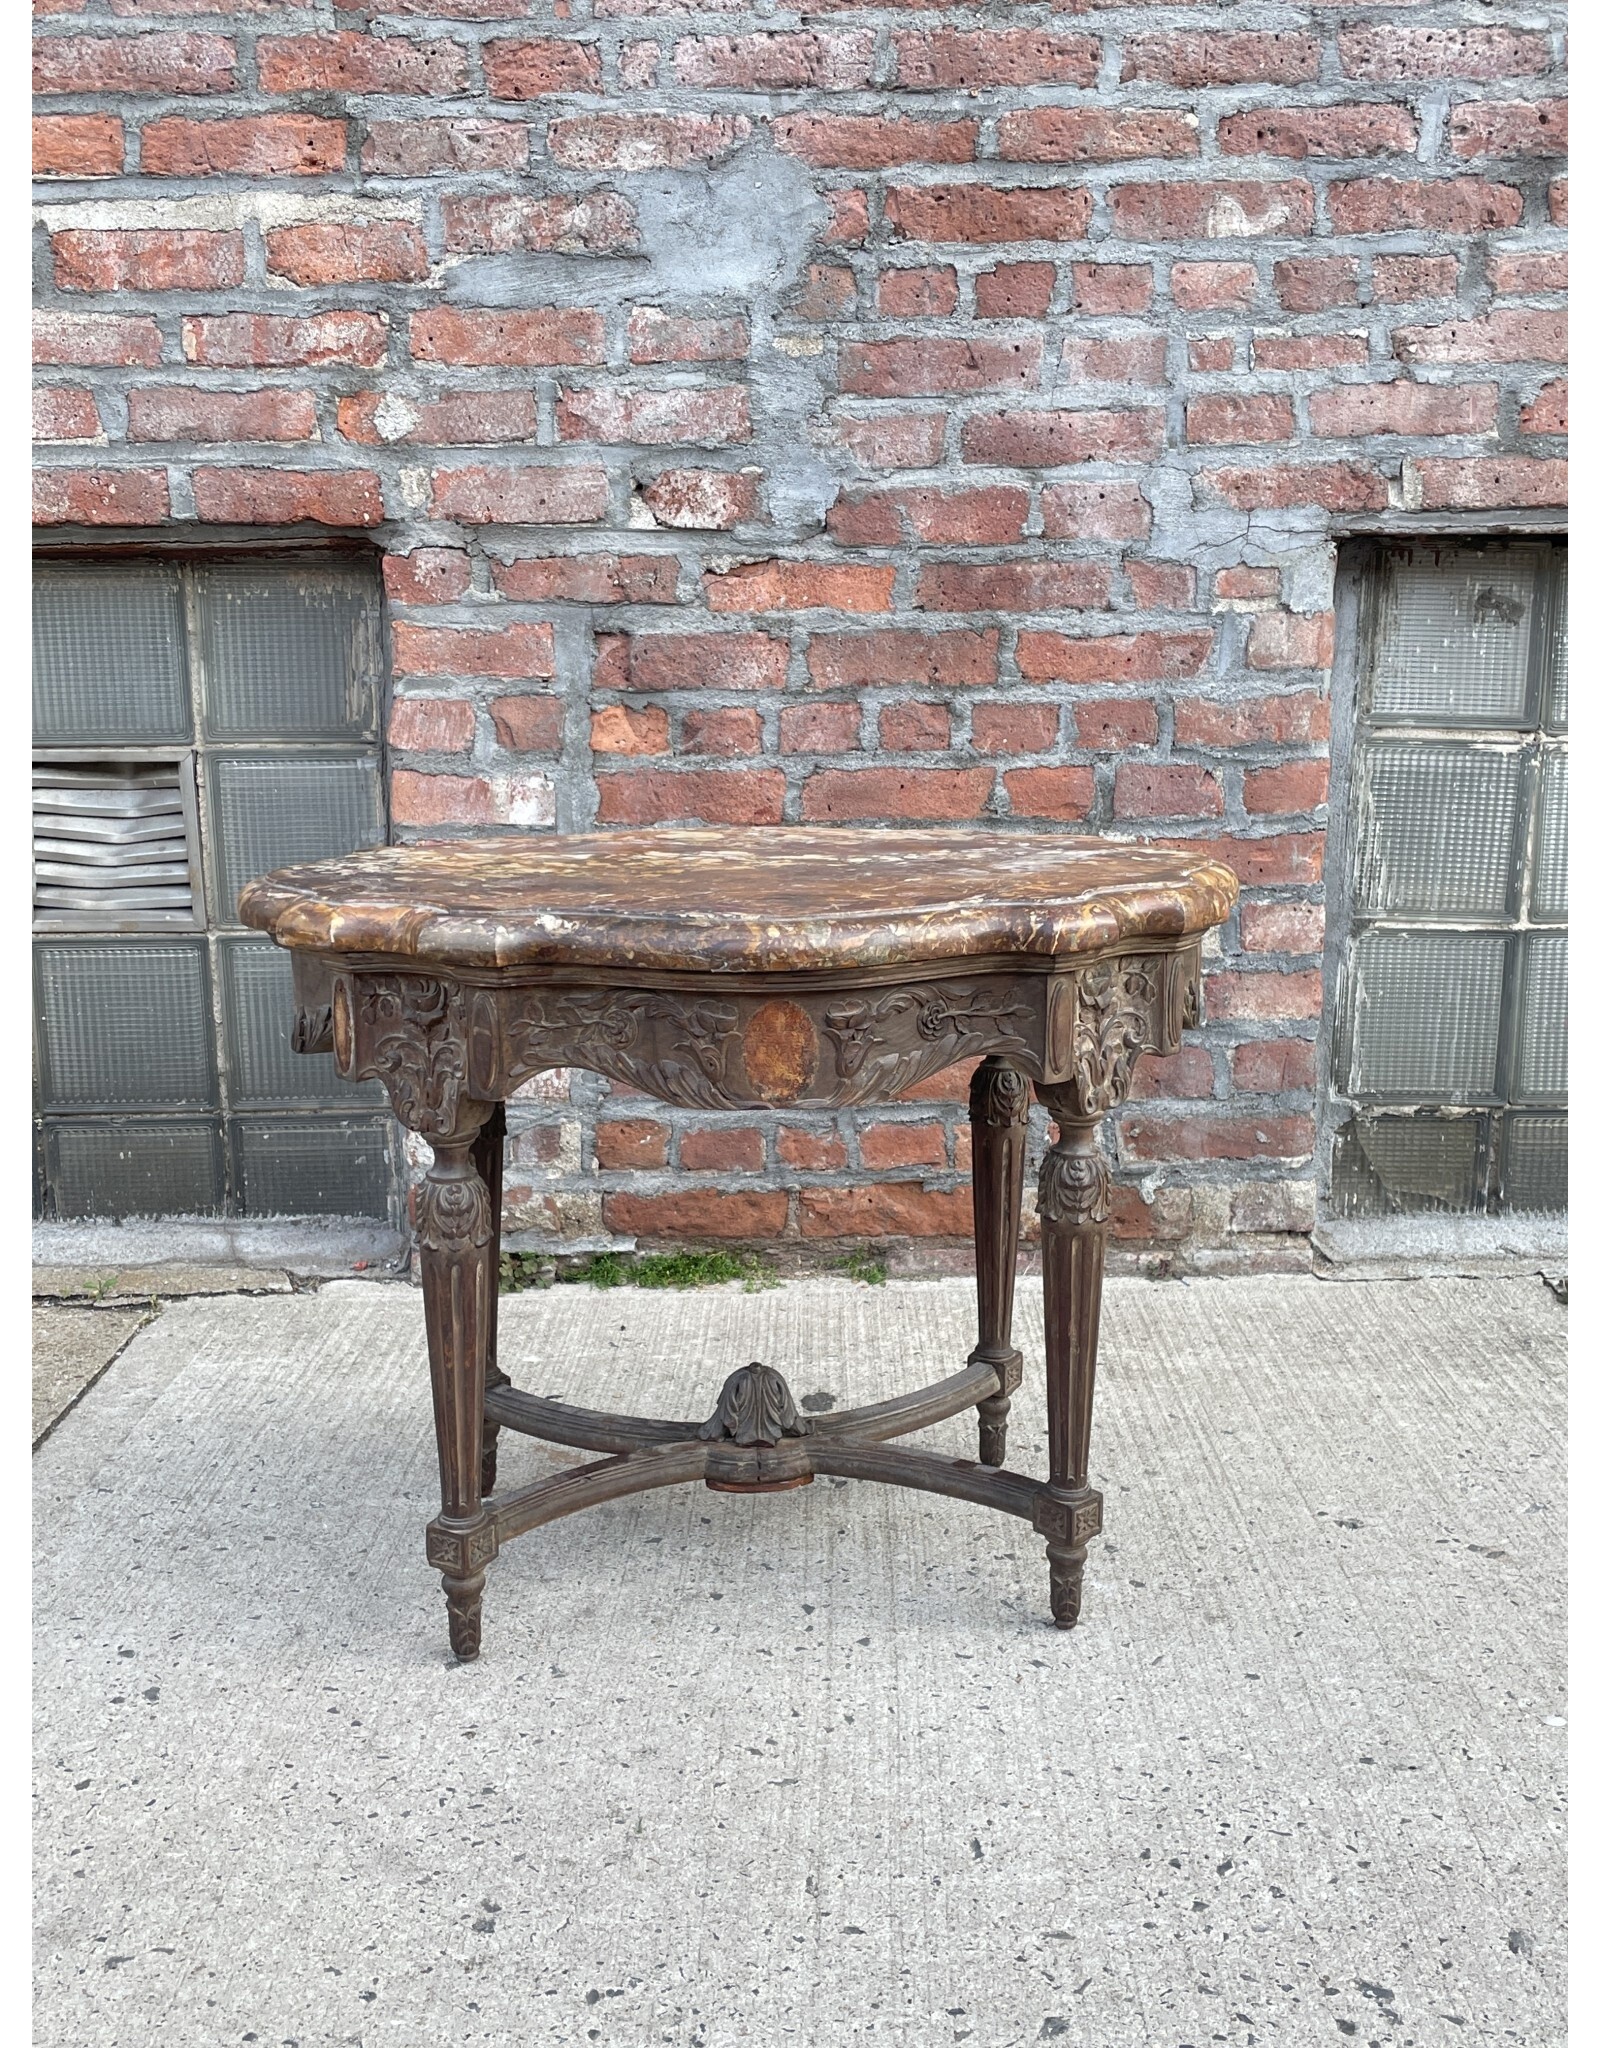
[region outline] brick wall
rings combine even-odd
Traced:
[[[1561,10],[1452,4],[1112,5],[739,7],[734,0],[404,0],[338,9],[250,0],[38,0],[38,518],[45,527],[366,529],[382,549],[394,634],[393,813],[398,835],[683,821],[961,821],[1004,833],[1068,828],[1206,844],[1238,868],[1243,904],[1209,961],[1206,1028],[1174,1059],[1150,1062],[1116,1133],[1119,1232],[1154,1255],[1228,1238],[1282,1251],[1311,1221],[1335,532],[1364,526],[1461,527],[1564,503],[1565,115]],[[546,1077],[515,1107],[514,1218],[537,1236],[945,1240],[965,1228],[963,1075],[950,1074],[884,1113],[702,1120],[579,1075]]]

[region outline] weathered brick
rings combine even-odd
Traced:
[[[539,423],[538,395],[534,390],[477,390],[452,392],[437,400],[412,402],[389,393],[365,391],[339,399],[336,417],[341,436],[366,446],[417,443],[432,447],[486,445],[536,441]]]
[[[1147,632],[1076,637],[1049,631],[1024,631],[1018,634],[1016,656],[1018,671],[1027,681],[1102,684],[1190,679],[1204,671],[1215,636],[1209,626],[1178,632]]]
[[[1255,616],[1251,621],[1246,658],[1250,669],[1271,671],[1306,668],[1325,669],[1331,666],[1334,647],[1334,618],[1331,612],[1300,614],[1284,611],[1266,611]]]
[[[1040,496],[1044,537],[1055,539],[1094,539],[1118,541],[1142,539],[1151,531],[1152,510],[1138,483],[1095,480],[1087,483],[1062,483],[1048,486]]]
[[[856,309],[857,295],[855,272],[844,265],[813,264],[806,267],[803,284],[791,297],[790,310],[799,318],[817,321],[831,321]]]
[[[840,1187],[807,1186],[798,1191],[799,1227],[802,1237],[817,1239],[970,1237],[972,1227],[972,1200],[970,1183],[950,1190],[931,1189],[919,1182],[901,1181]]]
[[[246,117],[198,119],[174,116],[145,123],[141,136],[140,167],[144,175],[198,178],[226,175],[265,177],[285,175],[320,176],[344,169],[347,134],[345,122],[297,112]]]
[[[759,472],[680,468],[663,470],[648,483],[639,486],[639,494],[657,524],[676,529],[728,530],[759,515]]]
[[[920,608],[931,610],[1034,612],[1058,609],[1097,609],[1110,602],[1110,578],[1103,566],[1084,562],[1021,561],[972,565],[948,563],[923,568],[918,574],[914,602]]]
[[[1210,1052],[1200,1045],[1187,1045],[1168,1057],[1145,1056],[1135,1069],[1131,1099],[1201,1100],[1211,1098],[1215,1091],[1215,1070]]]
[[[299,316],[243,313],[193,316],[182,324],[182,352],[187,363],[214,368],[269,368],[350,365],[375,368],[386,360],[388,335],[385,319],[381,314],[362,311],[330,311]]]
[[[905,1123],[880,1121],[868,1124],[860,1131],[859,1144],[862,1165],[871,1170],[880,1171],[919,1166],[944,1167],[948,1162],[944,1125],[931,1122]]]
[[[1204,261],[1178,261],[1172,265],[1171,286],[1174,302],[1184,310],[1244,310],[1253,304],[1257,293],[1259,281],[1256,267],[1251,263]]]
[[[1125,1115],[1118,1128],[1119,1145],[1125,1159],[1136,1161],[1278,1158],[1306,1158],[1312,1153],[1314,1124],[1308,1116],[1247,1117],[1193,1113],[1181,1116]]]
[[[939,545],[989,545],[1020,540],[1028,506],[1028,493],[1017,486],[995,486],[966,491],[896,490],[844,495],[829,509],[827,528],[845,545],[893,545],[908,537]]]
[[[719,1126],[683,1132],[679,1145],[679,1163],[689,1171],[735,1172],[759,1171],[765,1163],[765,1146],[761,1131],[748,1127]]]
[[[1330,729],[1330,700],[1320,692],[1308,690],[1294,693],[1221,702],[1201,698],[1179,699],[1174,706],[1174,740],[1178,746],[1200,748],[1272,747],[1287,744],[1326,743]]]
[[[1060,409],[1045,411],[1013,410],[973,415],[962,430],[962,450],[968,461],[1046,467],[1094,461],[1130,461],[1149,458],[1159,451],[1165,436],[1165,417],[1160,410],[1152,407],[1122,410]]]
[[[1140,818],[1221,816],[1224,807],[1221,788],[1214,775],[1198,765],[1141,763],[1120,765],[1115,778],[1114,809],[1117,818]]]
[[[1523,216],[1523,194],[1515,187],[1475,178],[1405,180],[1379,177],[1336,182],[1328,189],[1327,208],[1334,231],[1343,234],[1383,233],[1416,230],[1457,233],[1475,233],[1517,225]]]
[[[1121,79],[1171,85],[1189,89],[1253,83],[1298,83],[1316,79],[1320,58],[1320,39],[1313,34],[1290,32],[1222,32],[1210,29],[1135,35],[1125,43]]]
[[[1308,812],[1326,803],[1329,784],[1329,764],[1323,760],[1301,760],[1249,771],[1244,776],[1244,801],[1246,810],[1253,813],[1282,814]]]
[[[71,230],[51,237],[55,284],[60,290],[99,292],[131,291],[214,290],[241,283],[245,274],[245,244],[241,233],[150,229],[142,230]]]
[[[741,316],[718,318],[675,314],[662,307],[636,306],[630,312],[627,324],[628,359],[635,364],[673,363],[743,359],[749,352],[749,323]]]
[[[1199,151],[1199,123],[1193,112],[1166,109],[1075,107],[1034,107],[1005,113],[998,127],[1000,157],[1021,162],[1107,162],[1194,157]]]
[[[1114,186],[1110,194],[1115,233],[1129,240],[1178,240],[1301,235],[1311,230],[1314,211],[1313,187],[1301,180],[1251,182],[1237,181],[1149,182]]]
[[[1490,284],[1495,293],[1517,295],[1564,293],[1568,286],[1568,258],[1565,250],[1502,250],[1490,255],[1486,272]]]
[[[590,740],[592,750],[597,753],[635,755],[657,755],[667,753],[670,747],[668,714],[659,706],[630,707],[618,704],[609,704],[592,709],[590,716]]]
[[[724,769],[698,768],[603,773],[596,776],[600,824],[706,823],[743,825],[772,824],[782,821],[785,783],[781,772],[774,769]]]
[[[1464,459],[1419,458],[1414,465],[1422,506],[1467,509],[1536,506],[1564,507],[1568,502],[1568,469],[1565,460],[1511,456],[1490,456]]]
[[[839,355],[840,390],[854,395],[885,398],[954,393],[979,393],[998,389],[1034,386],[1039,382],[1041,340],[1031,335],[944,340],[936,337],[910,336],[879,342],[844,342]]]
[[[806,656],[812,686],[827,689],[855,689],[882,686],[980,687],[994,684],[998,676],[999,634],[995,631],[954,630],[938,632],[896,627],[853,633],[813,632]]]
[[[1368,361],[1370,352],[1369,338],[1365,332],[1357,332],[1292,335],[1257,332],[1252,341],[1252,361],[1255,368],[1281,370],[1321,369]]]
[[[601,76],[600,48],[597,43],[572,39],[539,38],[513,39],[493,39],[483,45],[484,78],[489,97],[499,100],[534,100],[549,94],[593,91],[599,87]]]
[[[1373,296],[1379,302],[1390,303],[1452,297],[1458,289],[1461,260],[1453,256],[1396,255],[1375,257],[1373,263]]]
[[[977,751],[988,753],[1023,754],[1048,752],[1056,745],[1060,715],[1054,704],[1024,704],[981,702],[973,706],[971,720],[972,744]]]
[[[192,480],[196,513],[200,519],[243,524],[288,524],[308,522],[341,527],[360,527],[378,524],[384,517],[381,481],[369,470],[288,470],[248,467],[196,468]]]
[[[947,750],[951,737],[950,711],[945,705],[914,700],[902,700],[884,705],[879,716],[879,745],[888,752],[926,752]]]
[[[829,32],[761,32],[735,36],[681,37],[675,46],[674,65],[679,83],[690,86],[778,90],[812,88],[856,90],[869,84],[872,62],[873,31],[855,29]]]
[[[836,417],[834,425],[842,443],[859,463],[873,469],[932,466],[938,462],[942,453],[947,415],[941,411],[903,414],[881,414],[868,418]]]
[[[685,711],[681,720],[677,751],[680,755],[723,757],[752,756],[762,752],[763,725],[760,713],[752,707],[725,707],[714,709]]]
[[[1449,135],[1452,152],[1459,157],[1491,156],[1496,157],[1565,156],[1568,145],[1567,101],[1563,99],[1532,102],[1474,101],[1456,105],[1450,114]]]
[[[580,365],[598,363],[604,358],[604,331],[602,317],[592,310],[564,308],[518,309],[480,309],[440,305],[410,316],[410,350],[416,361],[489,366]]]
[[[1380,510],[1388,507],[1388,489],[1381,472],[1357,461],[1308,464],[1289,463],[1269,468],[1233,468],[1204,472],[1203,479],[1224,501],[1242,509],[1264,509],[1312,505],[1335,511]]]
[[[32,412],[32,438],[37,442],[82,442],[98,440],[102,433],[102,426],[92,391],[66,386],[42,386],[34,389]]]
[[[1286,311],[1304,313],[1357,303],[1358,287],[1357,263],[1353,257],[1286,259],[1275,263],[1273,269],[1274,287],[1280,304]]]
[[[55,114],[34,117],[32,125],[32,166],[35,177],[95,178],[119,176],[123,170],[125,144],[123,120],[108,114]]]
[[[1196,571],[1191,564],[1129,559],[1125,564],[1125,572],[1135,604],[1143,608],[1192,609],[1196,598]]]
[[[1246,950],[1310,955],[1321,954],[1325,936],[1325,912],[1322,905],[1313,903],[1256,902],[1243,904],[1240,910],[1241,941]]]
[[[705,576],[706,601],[713,612],[766,612],[821,608],[860,613],[888,611],[894,574],[893,567],[773,559],[744,564],[719,574]]]
[[[1485,434],[1495,431],[1498,388],[1488,384],[1446,386],[1423,384],[1402,378],[1381,383],[1339,385],[1309,395],[1308,408],[1312,431],[1317,436]]]
[[[1569,223],[1569,202],[1568,181],[1567,177],[1551,178],[1548,189],[1547,200],[1550,221],[1554,226],[1566,227]]]
[[[397,674],[481,676],[504,678],[548,678],[554,675],[554,636],[550,624],[521,622],[495,626],[475,627],[438,626],[401,620],[393,625],[394,668]]]
[[[1405,326],[1394,329],[1392,343],[1396,358],[1402,362],[1471,363],[1533,361],[1564,362],[1567,358],[1567,317],[1565,311],[1509,308],[1497,308],[1478,320],[1455,320],[1432,326]]]
[[[984,808],[992,790],[993,772],[987,768],[959,769],[872,768],[819,770],[809,776],[803,788],[801,814],[805,820],[824,822],[875,820],[934,822],[976,818]]]
[[[1295,434],[1294,412],[1289,398],[1277,393],[1241,394],[1209,394],[1191,399],[1186,408],[1186,435],[1191,444],[1263,443],[1290,440]]]
[[[596,1162],[605,1170],[646,1170],[665,1167],[667,1159],[668,1126],[652,1119],[617,1119],[601,1121],[595,1127]]]
[[[801,1171],[823,1171],[836,1170],[847,1165],[846,1147],[836,1134],[785,1125],[778,1130],[776,1148],[779,1159],[785,1165]]]
[[[1228,371],[1234,367],[1235,341],[1233,335],[1209,335],[1192,338],[1187,348],[1188,363],[1191,370],[1205,372]]]
[[[33,360],[36,364],[93,367],[124,367],[158,365],[162,354],[161,333],[152,317],[46,312],[37,310],[33,317]]]
[[[762,633],[732,631],[637,634],[621,643],[624,681],[606,685],[642,691],[694,690],[782,690],[789,654],[786,642]]]
[[[764,1242],[781,1234],[787,1219],[789,1195],[781,1191],[690,1189],[655,1195],[613,1191],[602,1196],[602,1211],[608,1229],[648,1239],[741,1241]]]
[[[1313,1088],[1316,1083],[1316,1049],[1313,1041],[1301,1039],[1251,1040],[1239,1046],[1233,1055],[1233,1079],[1236,1090],[1243,1093],[1275,1094]]]
[[[878,287],[878,307],[880,312],[895,317],[944,317],[956,311],[959,298],[959,283],[954,269],[947,266],[919,266],[888,269],[880,276]]]
[[[506,596],[521,602],[562,602],[588,604],[642,603],[674,604],[679,567],[676,557],[655,554],[629,555],[604,553],[545,558],[519,558],[490,565],[495,587]]]
[[[589,466],[443,469],[434,473],[430,504],[433,517],[455,519],[467,524],[582,524],[604,519],[610,494],[604,471]]]
[[[521,122],[466,117],[446,119],[376,120],[367,123],[360,159],[361,169],[370,175],[422,177],[441,173],[523,169],[528,155],[528,130]]]
[[[316,438],[317,426],[314,396],[310,391],[277,387],[237,392],[183,386],[136,386],[128,392],[128,440],[139,442],[251,442],[304,441]]]
[[[33,523],[37,525],[73,524],[138,526],[159,524],[169,516],[168,478],[163,470],[36,468],[33,480]]]
[[[1137,746],[1155,745],[1160,731],[1155,706],[1147,700],[1136,698],[1086,699],[1074,705],[1072,717],[1079,746],[1096,751],[1118,751]]]
[[[1093,207],[1092,195],[1084,189],[1054,186],[1001,188],[974,184],[889,186],[885,201],[885,216],[898,235],[909,240],[980,245],[1016,241],[1076,241],[1086,235]]]
[[[1244,888],[1316,885],[1322,877],[1326,835],[1320,830],[1296,833],[1270,825],[1260,833],[1250,837],[1211,833],[1204,841],[1162,840],[1170,850],[1221,861],[1233,869]]]
[[[1205,978],[1205,1009],[1215,1021],[1243,1020],[1313,1019],[1321,1014],[1323,990],[1320,972],[1272,972],[1210,973]]]
[[[257,74],[262,91],[275,94],[318,92],[347,94],[458,95],[468,87],[467,48],[454,40],[431,41],[401,36],[372,37],[349,31],[321,35],[260,37],[256,43]]]
[[[1163,330],[1142,330],[1109,336],[1088,337],[1069,331],[1062,342],[1061,377],[1070,382],[1091,381],[1156,385],[1166,382],[1168,336]]]
[[[655,169],[683,169],[720,160],[748,139],[752,126],[745,116],[678,113],[589,113],[555,119],[549,124],[547,146],[551,159],[576,169],[635,171]]]
[[[404,605],[454,602],[470,588],[472,576],[470,559],[462,550],[448,548],[418,547],[405,554],[386,554],[383,559],[384,586],[392,603]]]
[[[875,115],[804,114],[780,115],[771,126],[776,147],[815,166],[873,170],[918,163],[964,163],[974,160],[979,124],[974,120],[935,120],[891,118]]]
[[[1541,72],[1549,65],[1551,54],[1548,37],[1536,32],[1500,27],[1449,27],[1395,23],[1372,23],[1342,28],[1337,37],[1339,60],[1346,78],[1363,82],[1392,83],[1453,79],[1496,80]]]
[[[496,822],[494,795],[490,782],[481,777],[416,772],[407,768],[393,771],[390,782],[390,808],[394,821],[402,826],[489,825]]]
[[[1093,768],[1082,766],[1045,766],[1013,769],[1004,774],[1003,781],[1013,816],[1040,817],[1064,821],[1081,820],[1089,815],[1094,803],[1095,781]]]
[[[450,251],[471,254],[556,253],[601,255],[627,253],[638,247],[638,220],[631,201],[616,192],[600,190],[583,194],[511,195],[447,198],[442,207],[446,246]]]
[[[304,287],[351,281],[406,282],[426,278],[429,267],[426,247],[418,228],[407,221],[385,221],[368,223],[310,224],[268,231],[265,240],[268,272]]]
[[[780,749],[786,754],[839,753],[853,751],[858,746],[861,715],[859,706],[852,702],[824,701],[785,708],[780,715]]]
[[[1566,434],[1568,430],[1568,380],[1560,379],[1543,386],[1535,398],[1520,411],[1519,422],[1523,433]]]
[[[1075,263],[1072,267],[1073,291],[1077,309],[1084,314],[1141,313],[1149,308],[1153,294],[1153,271],[1151,265],[1136,263]]]
[[[471,749],[475,731],[475,711],[471,702],[462,698],[396,696],[391,706],[388,734],[390,745],[403,752],[426,753],[461,753]]]
[[[1320,158],[1348,159],[1414,153],[1420,136],[1416,123],[1404,106],[1382,103],[1370,105],[1345,104],[1324,107],[1256,108],[1224,117],[1218,124],[1218,143],[1224,154],[1279,156],[1293,159]]]
[[[1094,83],[1101,47],[1095,38],[1079,34],[1058,34],[1022,28],[970,30],[950,29],[896,33],[892,38],[899,84],[910,90],[968,89],[1003,85],[1062,85],[1088,87]]]
[[[235,88],[236,49],[232,37],[201,31],[159,31],[127,36],[42,36],[35,40],[33,60],[34,91],[42,95],[126,94],[139,96],[228,93]]]
[[[557,401],[557,431],[563,441],[590,440],[658,445],[670,444],[725,445],[747,441],[752,436],[748,394],[743,384],[689,389],[609,385],[589,387],[563,386]]]

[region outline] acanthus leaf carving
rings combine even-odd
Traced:
[[[1072,1228],[1081,1229],[1106,1223],[1110,1216],[1110,1171],[1103,1153],[1097,1150],[1070,1149],[1059,1143],[1047,1151],[1041,1163],[1038,1202],[1041,1218]]]
[[[597,1071],[670,1101],[707,1108],[742,1107],[742,1098],[728,1089],[728,1049],[740,1015],[732,1002],[709,998],[683,1001],[662,993],[601,991],[526,994],[508,1026],[513,1070],[525,1073],[556,1065],[575,1065]]]
[[[1097,1117],[1120,1105],[1127,1095],[1138,1055],[1153,1043],[1160,988],[1160,961],[1146,958],[1114,958],[1095,962],[1083,970],[1078,986],[1073,1062],[1082,1115]]]
[[[416,1234],[420,1245],[443,1254],[456,1254],[486,1245],[494,1232],[490,1191],[476,1172],[467,1175],[430,1173],[418,1187],[416,1199]]]
[[[822,1017],[823,1032],[833,1045],[839,1084],[829,1090],[828,1100],[841,1103],[888,1098],[973,1052],[1032,1054],[1032,1045],[1024,1027],[1034,1014],[1030,1005],[1016,999],[1012,990],[939,982],[896,989],[880,996],[854,996],[831,1004]]]
[[[714,1414],[696,1431],[697,1438],[707,1441],[731,1440],[736,1444],[774,1446],[785,1437],[810,1435],[811,1422],[798,1411],[785,1376],[775,1368],[754,1361],[730,1375],[722,1387]]]
[[[426,1136],[455,1129],[467,1071],[466,1044],[461,1014],[462,994],[457,987],[435,977],[399,974],[364,977],[360,983],[366,1053],[362,1071],[383,1081],[397,1116],[411,1129]]]
[[[1001,1127],[1026,1123],[1029,1114],[1030,1090],[1026,1078],[1015,1068],[996,1062],[987,1061],[974,1072],[969,1091],[969,1114],[972,1122],[989,1127]]]

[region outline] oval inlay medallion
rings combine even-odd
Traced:
[[[746,1074],[755,1092],[765,1100],[776,1102],[792,1101],[804,1091],[815,1075],[820,1050],[816,1026],[809,1014],[794,1002],[781,999],[764,1003],[751,1015],[743,1035],[743,1060]]]
[[[336,1070],[342,1077],[349,1077],[353,1054],[353,1036],[349,984],[344,978],[335,979],[332,1000],[332,1024],[333,1048]]]

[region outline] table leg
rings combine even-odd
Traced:
[[[1029,1104],[1029,1086],[1021,1073],[993,1054],[983,1060],[973,1075],[969,1093],[979,1342],[967,1362],[993,1365],[1002,1377],[1002,1390],[978,1403],[980,1461],[996,1468],[1004,1464],[1011,1389],[1020,1381],[1021,1355],[1011,1345],[1012,1310],[1019,1240]]]
[[[491,1106],[465,1102],[450,1134],[430,1137],[435,1159],[418,1193],[417,1224],[441,1481],[441,1514],[428,1528],[428,1558],[442,1571],[452,1650],[463,1661],[479,1655],[484,1572],[499,1545],[482,1505],[482,1480],[485,1377],[493,1339],[498,1278],[498,1238],[490,1191],[479,1168],[477,1138]]]
[[[485,1392],[510,1383],[509,1376],[498,1365],[498,1314],[499,1268],[503,1189],[503,1159],[506,1119],[504,1103],[496,1104],[473,1144],[473,1164],[488,1189],[491,1214],[491,1281],[485,1349]],[[496,1488],[499,1426],[486,1420],[482,1428],[480,1484],[481,1495],[491,1496]]]
[[[1034,1506],[1035,1528],[1047,1537],[1052,1613],[1057,1627],[1072,1628],[1078,1621],[1087,1541],[1101,1530],[1101,1496],[1088,1486],[1088,1466],[1103,1272],[1110,1207],[1110,1173],[1099,1142],[1099,1118],[1082,1116],[1076,1089],[1047,1087],[1037,1092],[1057,1125],[1057,1136],[1041,1167],[1039,1203],[1043,1250],[1045,1363],[1049,1433],[1049,1482]]]

